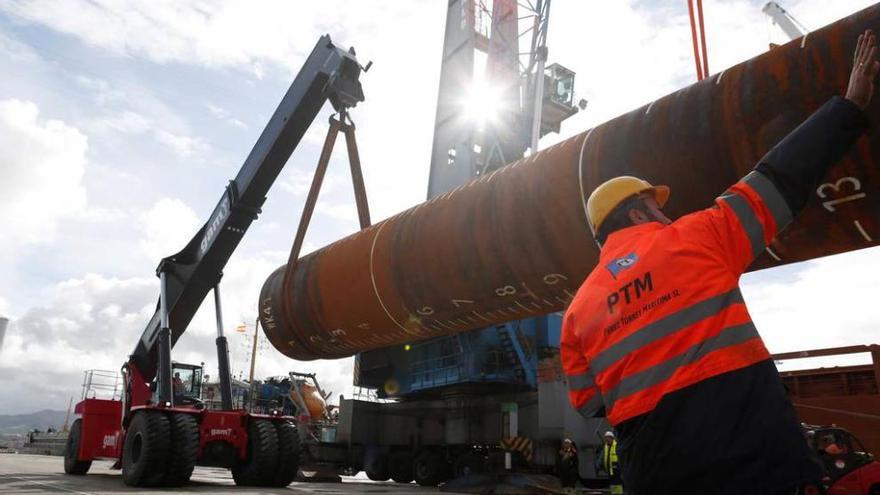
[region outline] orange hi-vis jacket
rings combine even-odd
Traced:
[[[654,222],[622,229],[609,235],[601,251],[599,263],[582,285],[566,313],[562,327],[561,354],[572,405],[588,418],[604,412],[612,426],[652,411],[665,395],[712,377],[769,359],[769,355],[751,320],[738,287],[740,276],[792,217],[788,204],[772,182],[760,172],[753,171],[716,200],[715,206],[683,217],[668,225]]]

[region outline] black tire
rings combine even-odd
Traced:
[[[384,453],[380,453],[365,466],[365,472],[368,478],[373,481],[387,481],[390,477],[388,461],[388,455]]]
[[[421,486],[437,486],[444,478],[445,464],[442,458],[438,455],[430,451],[424,451],[418,455],[413,463],[413,475],[416,482]]]
[[[458,478],[474,474],[484,473],[486,469],[486,462],[485,457],[474,452],[468,452],[457,457],[453,464],[452,473],[454,478]]]
[[[249,486],[261,486],[270,485],[273,480],[278,464],[278,436],[274,424],[267,420],[251,419],[248,429],[248,448],[246,461],[237,463],[231,471],[236,485]]]
[[[79,461],[77,457],[82,434],[81,431],[81,419],[76,419],[72,425],[66,442],[64,454],[64,467],[65,473],[73,475],[85,475],[90,468],[92,461]]]
[[[196,463],[199,445],[199,427],[195,415],[184,413],[173,413],[170,417],[171,446],[169,452],[167,468],[162,482],[163,486],[180,486],[185,484],[189,481]]]
[[[161,411],[136,411],[127,431],[123,449],[122,468],[122,476],[126,485],[142,487],[159,486],[162,482],[165,474],[171,442],[170,423],[167,415]]]
[[[413,468],[412,457],[409,452],[398,452],[391,455],[389,459],[389,467],[388,471],[391,479],[398,483],[407,484],[413,482]]]
[[[286,487],[296,478],[299,469],[300,445],[298,433],[294,424],[288,420],[275,423],[278,439],[278,465],[271,486],[280,487]]]

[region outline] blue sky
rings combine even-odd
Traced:
[[[159,259],[178,250],[205,220],[229,179],[233,177],[318,36],[327,32],[342,46],[354,45],[362,62],[375,61],[363,80],[367,100],[353,111],[374,221],[421,202],[425,196],[445,11],[443,1],[232,2],[228,0],[127,2],[73,0],[36,2],[0,0],[0,148],[1,190],[0,227],[6,234],[0,250],[0,312],[13,318],[0,360],[0,414],[66,406],[68,396],[77,397],[83,368],[118,369],[152,312],[158,295],[154,269]],[[549,37],[550,59],[578,72],[577,93],[590,101],[588,109],[566,122],[560,135],[544,138],[542,147],[582,131],[694,81],[685,1],[614,2],[555,0],[552,6]],[[771,351],[876,342],[875,317],[852,308],[870,307],[870,297],[858,295],[876,293],[877,250],[866,251],[746,276],[744,292]],[[257,293],[267,274],[285,261],[330,114],[325,108],[272,191],[261,215],[230,262],[222,286],[227,327],[254,320]],[[785,42],[784,34],[760,12],[763,1],[704,1],[712,73],[763,52],[770,41]],[[343,147],[337,149],[305,248],[310,251],[357,230],[357,222]],[[350,383],[351,360],[296,364],[264,345],[258,366],[258,375],[280,374],[292,369],[318,371],[325,386],[344,393]],[[212,307],[207,304],[175,350],[176,360],[206,363],[209,375],[214,372]],[[873,3],[866,0],[781,2],[807,27],[815,29]],[[242,336],[233,333],[233,369],[242,370],[247,365]],[[824,290],[846,285],[850,292]]]

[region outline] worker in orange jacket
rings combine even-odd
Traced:
[[[793,407],[785,395],[779,374],[750,318],[737,284],[742,273],[803,206],[829,168],[842,157],[868,126],[863,111],[871,100],[879,67],[874,33],[867,31],[858,38],[854,62],[845,98],[834,97],[781,141],[748,174],[719,197],[713,206],[672,221],[661,212],[671,191],[634,177],[619,177],[601,184],[590,196],[586,206],[595,237],[601,248],[599,261],[570,304],[563,322],[561,352],[572,405],[587,417],[605,415],[617,432],[624,485],[628,494],[794,494],[804,486],[818,483],[823,473],[815,453],[806,445]]]

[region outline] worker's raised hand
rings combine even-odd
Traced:
[[[874,82],[880,68],[880,63],[877,59],[877,53],[876,38],[873,32],[869,29],[859,36],[854,56],[854,64],[851,72],[847,90],[845,97],[863,109],[867,107],[871,100],[874,90]]]

